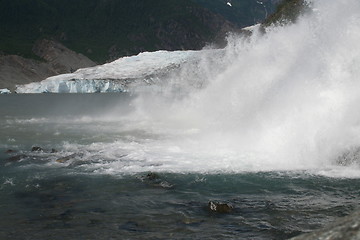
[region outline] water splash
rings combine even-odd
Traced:
[[[256,32],[250,38],[230,37],[228,46],[216,54],[208,54],[197,64],[185,66],[183,70],[172,78],[165,95],[144,95],[137,101],[138,113],[137,117],[146,121],[145,126],[155,132],[178,133],[172,142],[191,156],[208,155],[204,160],[197,160],[191,164],[214,170],[208,165],[215,165],[219,169],[231,169],[235,171],[243,169],[289,169],[316,168],[332,165],[341,153],[360,144],[360,116],[357,108],[360,97],[360,82],[357,78],[360,74],[360,49],[358,43],[360,35],[360,2],[353,0],[340,2],[319,0],[313,2],[313,12],[299,19],[297,23],[286,26],[268,28],[266,35]],[[174,94],[188,97],[172,101]],[[218,159],[216,163],[209,161],[209,155]],[[187,83],[190,81],[200,83],[195,86]]]

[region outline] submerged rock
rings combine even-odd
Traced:
[[[32,146],[31,152],[45,152],[56,153],[59,152],[55,149],[53,148],[50,150],[46,149],[42,149],[44,148],[38,146],[34,146],[33,148]]]
[[[290,239],[293,240],[316,240],[320,239],[335,240],[360,240],[360,211],[357,212],[345,217],[340,218],[334,222],[328,225],[321,229],[314,231],[310,233],[303,234]]]
[[[153,180],[160,179],[160,176],[156,173],[151,172],[147,174],[145,178],[148,180],[155,181]]]
[[[213,201],[209,201],[208,206],[208,210],[212,212],[221,213],[231,213],[233,210],[233,206],[227,203],[222,203]]]
[[[14,153],[18,152],[15,150],[9,149],[4,152],[7,154]]]
[[[27,157],[26,155],[20,154],[22,155],[17,155],[10,157],[6,159],[8,162],[17,162]]]
[[[173,185],[166,181],[161,179],[160,175],[156,173],[151,172],[144,176],[141,176],[140,179],[147,184],[154,187],[159,187],[168,189],[173,188]]]
[[[33,148],[32,146],[31,152],[41,152],[44,150],[42,148],[38,146],[34,146]]]

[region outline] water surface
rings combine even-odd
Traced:
[[[221,167],[215,172],[212,167],[203,165],[203,170],[187,171],[192,160],[194,165],[206,163],[204,157],[211,156],[207,163],[222,166],[221,154],[195,155],[185,162],[179,142],[175,141],[174,132],[156,131],[142,127],[140,119],[133,119],[139,128],[135,129],[124,116],[129,115],[135,110],[132,104],[136,96],[125,94],[96,94],[90,95],[62,94],[56,95],[46,94],[42,95],[12,95],[0,96],[1,123],[0,160],[1,224],[0,238],[5,239],[208,239],[284,239],[318,228],[340,216],[348,214],[357,207],[360,192],[358,178],[328,177],[312,170],[266,171],[240,171],[235,169],[227,171]],[[218,213],[210,211],[208,207],[209,201],[225,203],[233,207],[231,213]],[[42,147],[42,151],[31,151],[34,146]],[[146,176],[150,173],[156,173],[155,180]],[[157,152],[167,148],[166,156]],[[335,168],[330,171],[343,171],[341,167]],[[215,164],[213,156],[219,157]],[[58,160],[73,155],[67,160]],[[178,138],[183,138],[184,134],[178,134]],[[163,159],[158,160],[153,156],[158,156]],[[186,157],[191,157],[187,151]]]

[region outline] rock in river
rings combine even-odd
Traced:
[[[151,172],[144,176],[141,176],[140,178],[141,180],[150,186],[163,188],[168,189],[170,189],[174,187],[173,185],[166,181],[161,179],[161,177],[156,173]]]
[[[233,206],[227,203],[222,203],[213,201],[209,201],[208,206],[208,210],[212,212],[221,213],[231,213],[233,209]]]
[[[42,148],[38,146],[34,146],[33,148],[32,146],[31,152],[41,152],[44,150]]]

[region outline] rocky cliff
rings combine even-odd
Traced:
[[[88,67],[96,65],[95,63],[88,58],[69,49],[57,42],[43,39],[45,40],[40,40],[34,45],[33,50],[34,52],[41,60],[30,59],[15,55],[4,55],[0,56],[0,89],[7,88],[12,91],[14,91],[16,85],[29,83],[31,82],[40,81],[50,76],[72,72],[80,68]]]

